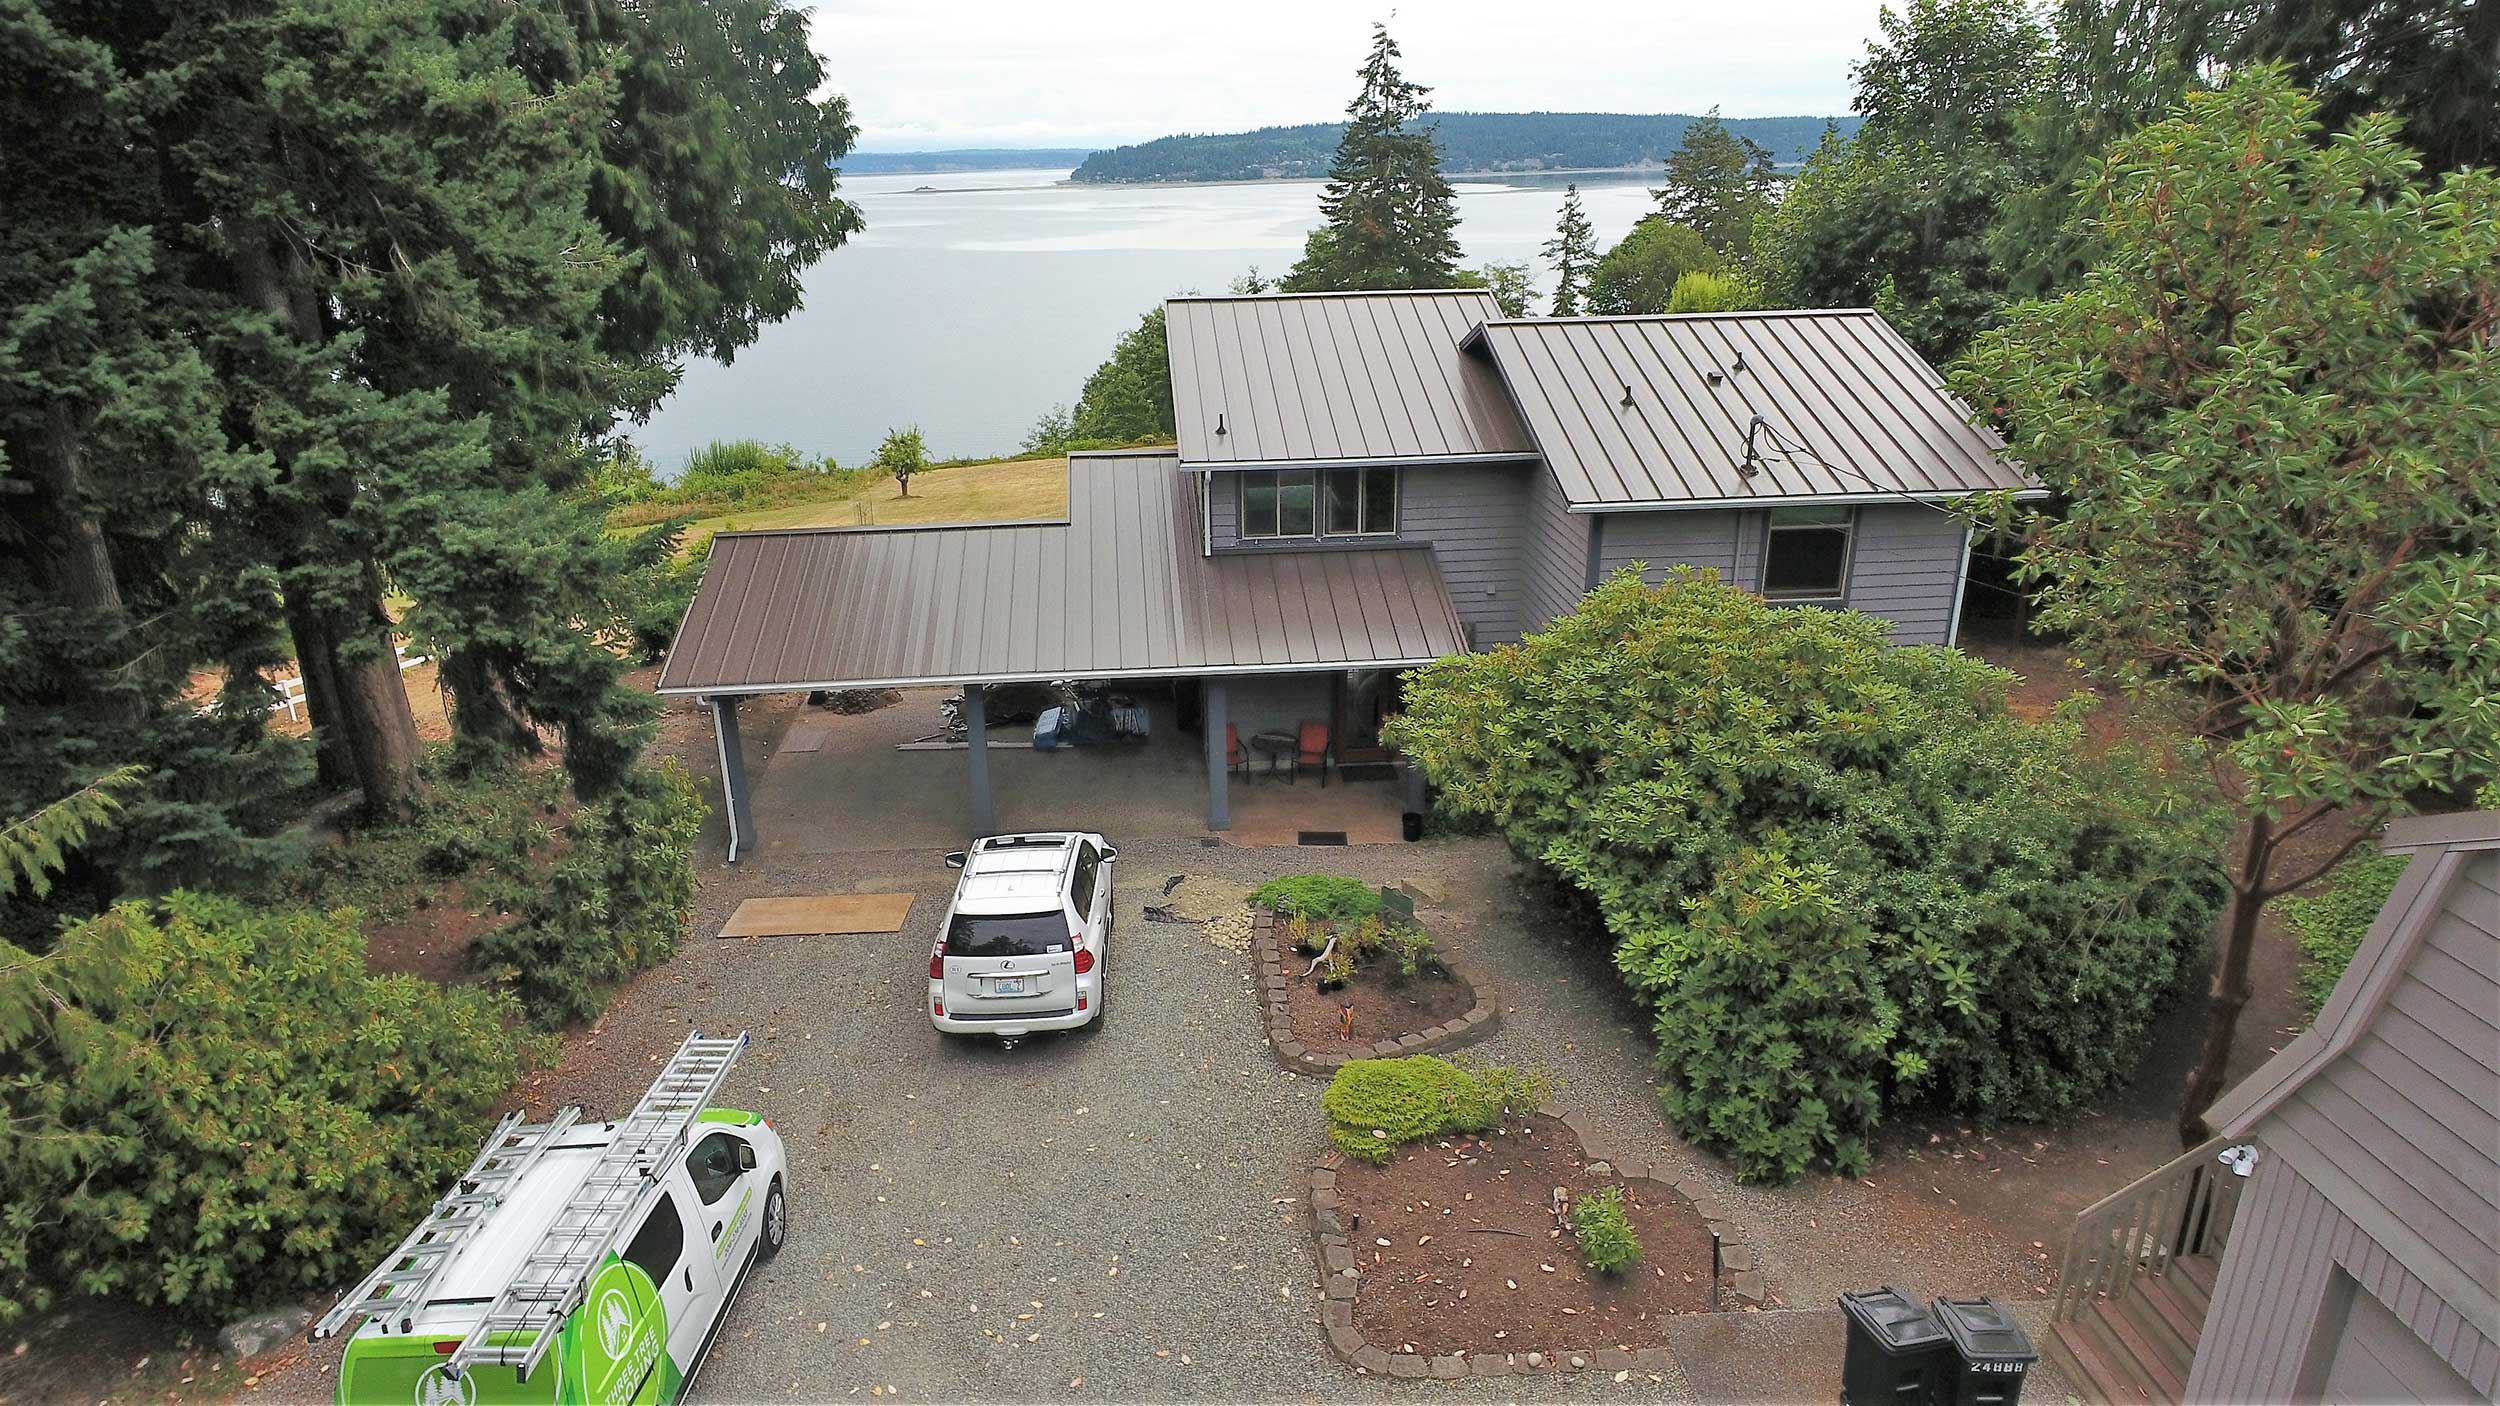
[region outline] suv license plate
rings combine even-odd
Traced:
[[[993,978],[992,994],[1000,996],[1016,996],[1024,994],[1024,977],[1019,976]]]

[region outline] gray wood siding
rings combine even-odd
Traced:
[[[1677,564],[1713,568],[1730,584],[1749,590],[1759,587],[1759,552],[1749,539],[1759,538],[1761,514],[1734,510],[1703,510],[1605,514],[1599,540],[1599,572],[1601,579],[1635,562],[1645,563],[1644,579],[1655,584]]]
[[[1528,574],[1524,603],[1527,629],[1541,629],[1555,617],[1573,610],[1588,588],[1591,531],[1600,518],[1568,512],[1568,501],[1555,477],[1541,466],[1532,467],[1528,493],[1529,539],[1526,551]]]
[[[1430,545],[1454,606],[1477,649],[1518,640],[1523,626],[1528,530],[1529,477],[1543,472],[1534,465],[1432,465],[1409,466],[1401,470],[1398,543]],[[1238,478],[1232,473],[1216,472],[1208,483],[1212,550],[1217,553],[1331,550],[1326,541],[1244,542],[1238,534]],[[1345,539],[1349,545],[1379,544],[1388,538]]]
[[[2491,1318],[2500,1266],[2500,965],[2500,850],[2465,854],[2395,983],[2354,1042],[2258,1120],[2252,1134],[2266,1154],[2237,1216],[2189,1390],[2190,1400],[2281,1399],[2317,1383],[2294,1380],[2305,1362],[2314,1369],[2335,1349],[2309,1342],[2321,1325],[2333,1328],[2326,1295],[2338,1265],[2487,1398],[2500,1390],[2500,1348],[2470,1314]]]
[[[2185,1394],[2190,1404],[2295,1400],[2305,1367],[2325,1362],[2331,1343],[2312,1354],[2311,1336],[2329,1321],[2329,1298],[2339,1266],[2488,1400],[2500,1386],[2500,1349],[2329,1202],[2326,1196],[2270,1145],[2239,1208]]]
[[[1905,504],[1868,506],[1859,510],[1843,605],[1888,619],[1896,644],[1950,643],[1955,591],[1962,569],[1963,531],[1959,521],[1932,509]],[[1604,514],[1599,554],[1601,576],[1636,560],[1649,564],[1643,578],[1656,583],[1678,563],[1715,568],[1727,582],[1747,590],[1759,590],[1768,513],[1754,510],[1695,510]]]
[[[1927,507],[1905,504],[1861,507],[1852,551],[1846,605],[1891,621],[1893,642],[1904,644],[1950,644],[1956,586],[1961,570],[1965,527],[1959,520]]]
[[[2443,1403],[2472,1401],[2472,1388],[2375,1297],[2354,1291],[2343,1329],[2324,1374],[2322,1400],[2330,1406],[2376,1406],[2380,1403]]]

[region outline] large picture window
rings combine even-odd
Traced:
[[[1394,468],[1250,471],[1238,474],[1240,489],[1239,535],[1247,541],[1331,536],[1394,535],[1398,529],[1398,474]]]
[[[1769,513],[1765,547],[1762,595],[1769,599],[1796,601],[1838,600],[1844,597],[1854,531],[1855,509],[1848,507],[1799,507],[1771,509]]]

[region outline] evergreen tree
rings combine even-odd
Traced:
[[[1565,317],[1580,314],[1588,278],[1597,257],[1592,226],[1585,213],[1575,183],[1568,185],[1554,236],[1539,250],[1555,270],[1556,282],[1551,305],[1552,316]]]
[[[1452,287],[1460,285],[1454,194],[1442,174],[1433,131],[1415,124],[1429,110],[1428,89],[1407,80],[1396,65],[1401,53],[1384,25],[1376,24],[1370,53],[1360,70],[1362,88],[1348,108],[1349,119],[1320,202],[1325,222],[1309,236],[1303,257],[1280,283],[1285,292]]]
[[[1668,223],[1694,228],[1711,248],[1728,256],[1741,256],[1750,248],[1755,218],[1773,203],[1777,184],[1772,154],[1757,143],[1729,132],[1714,109],[1688,126],[1680,146],[1665,159],[1666,185],[1653,192]]]

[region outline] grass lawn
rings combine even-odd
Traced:
[[[909,498],[901,497],[891,479],[880,481],[859,492],[820,501],[734,513],[697,520],[687,527],[683,551],[702,552],[714,534],[721,531],[826,526],[883,526],[1064,517],[1067,509],[1067,460],[1055,457],[935,469],[914,477]]]

